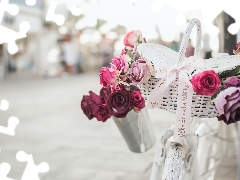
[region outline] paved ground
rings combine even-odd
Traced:
[[[9,110],[5,112],[1,112],[0,118],[0,122],[2,126],[7,126],[7,120],[9,116],[16,116],[20,119],[20,123],[16,129],[16,135],[12,137],[0,133],[0,145],[2,152],[0,155],[0,162],[7,162],[11,164],[12,168],[9,174],[10,178],[20,179],[26,164],[16,160],[15,155],[20,149],[32,154],[37,165],[44,161],[48,162],[51,168],[49,172],[41,175],[41,179],[52,180],[62,179],[71,180],[99,180],[144,179],[148,179],[149,175],[146,175],[150,168],[152,163],[155,148],[144,154],[138,154],[130,152],[115,124],[111,119],[104,123],[97,122],[96,120],[88,121],[81,111],[79,103],[83,94],[87,94],[89,90],[99,91],[98,78],[97,74],[86,75],[73,77],[66,79],[62,79],[7,81],[1,83],[1,88],[0,99],[7,99],[10,104]],[[157,137],[165,127],[172,123],[164,118],[159,110],[151,114]]]
[[[0,99],[5,99],[9,101],[10,107],[8,111],[4,112],[0,111],[0,125],[7,126],[7,121],[9,116],[16,116],[20,119],[20,123],[16,129],[16,134],[14,137],[0,134],[0,145],[1,151],[0,158],[0,162],[8,162],[11,166],[11,170],[8,176],[14,179],[20,180],[27,163],[16,161],[16,153],[21,150],[33,155],[35,163],[39,164],[44,161],[48,162],[50,169],[49,173],[40,174],[40,180],[148,180],[156,146],[156,145],[148,152],[141,154],[132,153],[128,148],[116,126],[111,119],[104,123],[97,122],[96,120],[88,121],[80,109],[80,101],[83,94],[87,94],[90,89],[98,93],[100,87],[97,74],[89,74],[87,75],[76,76],[66,79],[57,79],[13,80],[5,81],[0,83]],[[159,139],[162,130],[173,123],[174,115],[165,111],[157,110],[149,110],[157,139]]]

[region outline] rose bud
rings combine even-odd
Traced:
[[[239,41],[236,45],[236,50],[233,50],[233,53],[236,55],[240,55],[240,43]]]
[[[134,48],[134,46],[138,45],[137,44],[142,42],[143,40],[141,31],[138,30],[136,31],[133,30],[133,31],[127,33],[124,38],[124,45],[127,46]]]
[[[138,89],[133,90],[130,94],[131,98],[131,103],[135,112],[139,112],[141,109],[145,107],[145,101],[141,94],[140,90]]]
[[[232,87],[240,87],[240,79],[237,79],[239,78],[232,76],[234,77],[231,77],[225,80],[227,81],[224,82],[225,88]]]

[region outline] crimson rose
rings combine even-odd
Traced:
[[[94,118],[95,115],[98,110],[98,105],[102,104],[100,96],[96,95],[94,92],[90,91],[89,94],[91,95],[84,95],[81,102],[81,107],[83,111],[83,112],[88,118],[90,121],[93,117]]]
[[[94,119],[94,117],[91,106],[90,103],[91,105],[91,99],[89,95],[84,95],[81,101],[81,108],[83,112],[88,118],[90,121],[93,117]]]
[[[145,101],[141,94],[140,90],[138,89],[133,90],[130,94],[131,98],[131,103],[135,112],[139,112],[141,109],[145,107]]]
[[[216,93],[219,88],[221,84],[220,80],[217,73],[216,73],[212,70],[207,70],[200,73],[196,74],[192,77],[192,78],[191,82],[193,86],[193,90],[195,91],[197,95],[201,95],[212,96]]]
[[[112,117],[111,116],[108,112],[106,105],[102,104],[103,105],[99,105],[98,108],[98,109],[95,115],[97,120],[100,121],[105,122],[108,118]]]
[[[105,104],[107,101],[107,99],[109,95],[111,92],[111,88],[110,87],[106,88],[103,87],[100,91],[100,95],[102,103]]]
[[[118,118],[122,118],[126,117],[126,116],[131,109],[131,98],[129,92],[125,90],[120,90],[112,93],[108,96],[107,103],[107,108],[110,114]]]

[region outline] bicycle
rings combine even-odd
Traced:
[[[211,176],[211,174],[215,172],[221,160],[222,155],[220,153],[218,157],[212,159],[216,162],[212,162],[209,170],[209,164],[210,157],[209,157],[211,150],[214,146],[214,145],[219,147],[217,148],[221,148],[221,141],[216,143],[206,138],[212,137],[212,135],[217,133],[218,123],[214,117],[212,120],[214,123],[213,127],[209,127],[209,123],[210,119],[206,120],[209,122],[199,119],[201,121],[196,130],[194,134],[188,134],[184,137],[182,142],[177,143],[172,141],[173,133],[173,127],[169,128],[164,131],[156,152],[153,163],[151,176],[150,180],[157,180],[161,167],[165,164],[162,177],[163,180],[176,180],[181,178],[185,180],[191,179],[201,180],[205,180]],[[193,167],[198,167],[197,171],[193,174],[194,170]],[[170,143],[168,151],[166,145],[168,141]],[[181,167],[184,161],[183,170]],[[199,163],[198,159],[201,159],[201,163]],[[194,157],[198,155],[198,158]]]
[[[163,166],[165,164],[162,177],[163,180],[177,180],[182,179],[186,180],[199,179],[204,180],[214,175],[215,172],[222,159],[222,153],[213,158],[208,156],[208,154],[198,154],[202,152],[203,146],[209,150],[214,151],[215,148],[221,149],[223,143],[216,138],[208,140],[209,137],[217,137],[217,128],[211,128],[204,118],[211,118],[215,122],[215,126],[218,126],[218,122],[216,119],[218,113],[215,107],[211,102],[211,96],[199,96],[192,94],[191,103],[180,108],[180,105],[184,104],[182,99],[179,99],[180,96],[186,94],[179,86],[184,86],[178,82],[184,83],[185,87],[191,89],[186,82],[186,77],[189,82],[189,77],[208,68],[217,70],[217,72],[222,72],[226,69],[220,63],[212,64],[208,61],[208,67],[199,68],[193,63],[198,63],[197,57],[199,57],[201,44],[201,25],[198,19],[193,19],[188,26],[183,37],[179,53],[177,53],[163,46],[158,46],[150,43],[146,45],[142,44],[137,47],[138,52],[154,66],[155,74],[155,78],[150,79],[148,82],[140,86],[140,88],[143,93],[148,104],[152,108],[160,108],[177,114],[178,118],[181,118],[182,125],[177,118],[175,125],[164,132],[156,152],[151,175],[151,180],[157,180],[160,169],[159,167]],[[197,41],[193,59],[184,64],[184,57],[192,29],[195,24],[197,27]],[[196,117],[200,119],[198,127],[190,131],[190,121],[187,117]],[[195,167],[199,162],[195,157],[196,155],[202,158],[203,162],[198,173],[193,173],[194,169],[191,167]],[[190,65],[196,69],[185,74],[180,71]],[[166,154],[166,146],[167,142],[170,142],[169,149]],[[220,56],[214,60],[224,60],[220,53]],[[177,66],[173,60],[179,58]],[[157,64],[158,61],[165,62],[165,64]],[[199,145],[201,150],[197,152],[197,150]],[[187,110],[188,115],[184,114]],[[213,162],[209,163],[210,158]],[[197,122],[192,121],[194,125]],[[185,78],[183,82],[181,78]],[[181,168],[183,162],[183,170]],[[166,61],[167,57],[169,61]],[[183,108],[185,108],[183,113]]]

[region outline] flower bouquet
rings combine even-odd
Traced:
[[[145,60],[141,58],[136,51],[136,47],[140,44],[145,42],[140,31],[130,31],[124,38],[124,45],[126,46],[122,51],[121,55],[113,58],[110,68],[104,66],[100,71],[100,84],[103,86],[98,95],[91,91],[90,90],[89,95],[84,95],[81,102],[81,107],[84,114],[88,117],[89,121],[95,117],[98,121],[105,122],[111,117],[112,117],[129,147],[130,150],[134,152],[144,152],[150,149],[155,144],[155,137],[152,125],[146,108],[145,107],[145,101],[140,91],[136,86],[147,81],[152,76],[151,66],[147,64]]]

